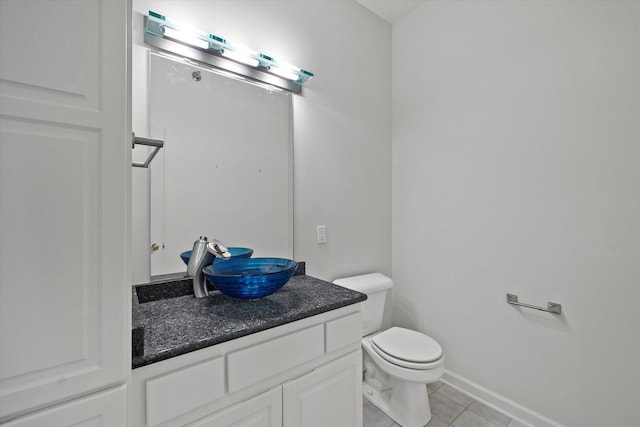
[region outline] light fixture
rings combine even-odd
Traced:
[[[236,61],[249,65],[253,67],[257,67],[260,65],[260,61],[254,58],[252,53],[245,49],[232,50],[228,48],[224,48],[221,52],[224,56]],[[295,75],[293,82],[297,77]]]
[[[170,38],[177,40],[181,42],[196,46],[202,49],[208,49],[209,45],[208,41],[203,40],[195,35],[187,32],[183,32],[173,29],[169,27],[164,27],[164,36]]]
[[[279,67],[273,66],[269,68],[269,71],[282,77],[291,80],[296,79],[298,78],[298,74],[292,71],[287,70]]]
[[[301,85],[313,77],[313,73],[277,60],[272,57],[232,43],[221,37],[201,31],[169,19],[153,11],[149,11],[149,15],[145,17],[145,42],[161,49],[243,76],[297,93],[301,93]]]

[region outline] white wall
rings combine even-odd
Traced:
[[[640,165],[640,1],[575,2],[571,1],[458,1],[454,2],[426,2],[393,26],[393,262],[396,324],[415,326],[440,341],[446,353],[447,380],[537,426],[554,425],[589,427],[640,425]],[[548,300],[563,303],[563,316],[516,308],[504,302],[506,292],[518,294],[522,301],[544,306]]]
[[[140,135],[147,133],[146,80],[146,50],[142,45],[142,16],[151,10],[266,53],[314,72],[316,77],[305,85],[303,96],[294,96],[294,259],[307,261],[307,273],[327,280],[368,271],[391,272],[391,53],[390,26],[353,1],[198,1],[134,0],[133,97],[134,101],[133,130]],[[148,224],[136,221],[134,225],[134,249],[136,253],[134,282],[144,280],[148,273]],[[148,172],[137,170],[134,176],[134,219],[146,218],[148,207]],[[328,243],[320,246],[315,243],[317,225],[327,225]]]

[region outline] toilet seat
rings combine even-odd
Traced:
[[[443,355],[441,346],[433,339],[419,332],[399,327],[393,327],[371,338],[372,349],[381,357],[387,361],[394,364],[405,368],[418,370],[431,369],[440,363]]]
[[[381,356],[382,350],[376,350],[371,337],[365,337],[361,342],[364,351],[371,359],[378,368],[390,376],[400,380],[426,384],[434,382],[438,380],[442,377],[445,357],[443,353],[441,358],[433,362],[422,364],[417,364],[418,368],[401,366],[399,363],[408,364],[406,361],[402,362],[401,360],[392,358],[393,362]]]

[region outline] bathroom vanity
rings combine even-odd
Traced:
[[[139,350],[132,360],[133,369],[129,385],[129,426],[210,426],[220,427],[229,425],[294,426],[362,425],[361,364],[361,327],[360,302],[366,299],[366,295],[305,275],[293,277],[281,290],[265,298],[251,301],[231,299],[214,290],[208,298],[197,299],[190,295],[177,296],[181,286],[188,291],[188,279],[171,283],[174,294],[168,293],[166,284],[161,283],[134,287],[133,305],[134,348]],[[155,299],[152,286],[157,286],[161,299]]]

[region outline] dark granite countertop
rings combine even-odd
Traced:
[[[132,311],[133,341],[134,354],[131,367],[136,368],[295,321],[363,301],[367,295],[306,275],[296,275],[281,289],[273,294],[258,300],[241,300],[229,298],[218,291],[212,291],[208,297],[199,299],[193,296],[190,279],[180,279],[134,286]],[[141,296],[139,303],[136,288],[142,288],[156,295],[162,295],[163,299],[146,298]],[[142,303],[146,299],[150,301]]]

